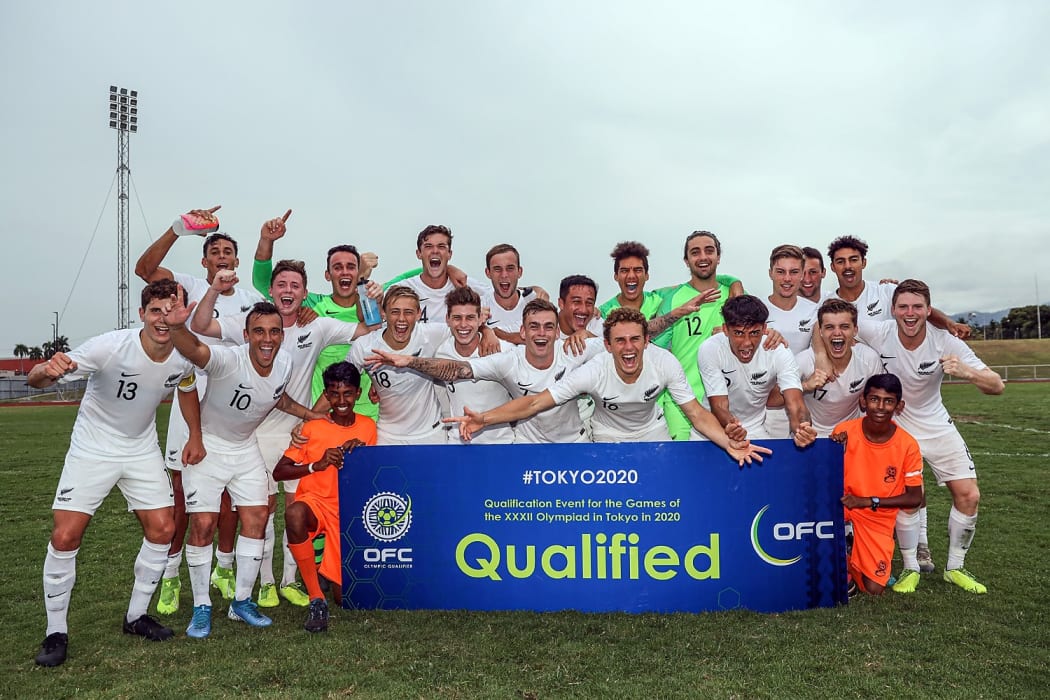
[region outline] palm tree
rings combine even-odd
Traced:
[[[39,360],[44,358],[44,353],[40,346],[34,346],[34,347],[29,348],[28,358],[32,360]]]
[[[20,360],[19,369],[19,374],[24,374],[23,359],[29,356],[29,348],[24,344],[19,343],[14,347],[13,354]]]
[[[42,344],[41,348],[43,355],[43,359],[50,359],[54,354],[54,345],[53,341],[47,341]]]
[[[59,335],[54,343],[53,348],[54,352],[59,352],[68,353],[70,350],[69,342],[67,337],[63,335]]]

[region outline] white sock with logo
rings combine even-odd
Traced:
[[[919,512],[909,513],[903,509],[899,509],[896,520],[896,532],[903,563],[903,568],[914,571],[919,571],[919,565],[917,559],[917,551],[920,529],[919,525],[921,517]]]
[[[206,605],[211,606],[210,591],[210,572],[212,560],[212,545],[196,546],[185,544],[185,555],[194,601],[194,606]]]
[[[962,513],[952,506],[949,516],[948,529],[949,543],[946,570],[963,568],[965,557],[974,537],[977,518],[977,513],[969,516]]]
[[[236,583],[234,600],[241,601],[250,598],[258,574],[262,559],[264,543],[263,539],[248,538],[242,535],[238,537],[236,548]]]
[[[144,538],[134,565],[134,583],[126,619],[131,622],[146,614],[151,599],[164,572],[167,559],[167,553],[170,547],[170,542],[161,544],[150,542]]]
[[[163,578],[178,578],[183,555],[181,548],[177,553],[168,555]]]
[[[47,626],[46,635],[68,632],[67,615],[72,591],[76,578],[76,559],[79,549],[64,551],[55,550],[49,541],[43,568],[43,588],[45,595],[45,607],[47,618]]]

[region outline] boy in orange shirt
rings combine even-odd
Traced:
[[[338,484],[338,470],[343,466],[344,458],[356,447],[376,444],[376,424],[371,418],[354,413],[353,408],[360,394],[360,372],[349,362],[338,362],[323,371],[324,393],[330,405],[330,419],[306,422],[301,431],[305,444],[288,448],[274,469],[274,480],[301,479],[294,502],[288,505],[284,516],[290,551],[295,559],[310,599],[308,617],[303,628],[310,632],[327,631],[329,614],[326,600],[319,581],[318,573],[338,586],[341,581],[341,571]],[[326,544],[320,567],[316,564],[312,539],[321,534],[326,534]]]
[[[894,531],[898,509],[918,509],[922,498],[922,460],[917,441],[893,422],[892,418],[904,409],[901,382],[895,374],[879,374],[869,378],[859,401],[863,417],[840,423],[835,428],[830,438],[844,445],[844,494],[841,501],[845,509],[845,520],[853,525],[853,547],[848,559],[848,570],[854,582],[869,594],[880,595],[888,582],[894,547]],[[919,572],[905,569],[894,588],[898,592],[914,592]],[[916,544],[901,541],[902,555],[908,547],[914,559]]]

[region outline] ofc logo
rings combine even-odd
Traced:
[[[773,524],[773,538],[779,541],[796,541],[812,535],[820,539],[834,539],[833,522],[829,520],[820,522],[809,521],[796,523],[782,522]],[[771,555],[765,551],[759,541],[759,527],[761,519],[770,506],[766,504],[754,517],[751,527],[751,543],[755,552],[762,560],[771,565],[780,567],[793,565],[802,559],[801,555],[790,558],[779,558]]]
[[[404,536],[411,526],[411,499],[391,492],[382,492],[374,495],[365,503],[362,513],[363,524],[367,532],[376,539],[383,542],[393,542]]]

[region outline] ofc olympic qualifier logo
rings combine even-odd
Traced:
[[[376,539],[385,542],[393,542],[404,536],[410,528],[411,522],[411,498],[390,492],[381,492],[374,495],[365,503],[362,513],[363,524],[367,532]]]

